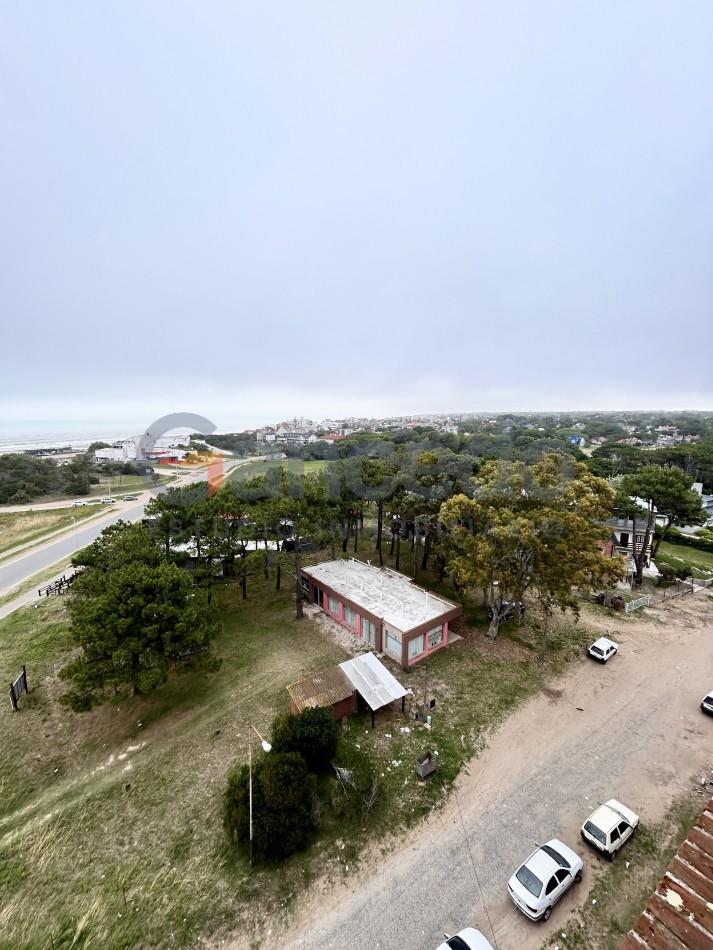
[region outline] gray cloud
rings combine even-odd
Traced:
[[[185,407],[213,418],[220,427],[255,424],[290,414],[386,414],[427,410],[652,407],[711,407],[713,164],[713,7],[705,0],[674,9],[662,2],[572,4],[486,3],[368,3],[352,10],[332,4],[212,4],[210,10],[187,3],[67,7],[7,4],[3,16],[0,179],[5,190],[0,228],[0,311],[3,315],[0,418],[150,418]]]

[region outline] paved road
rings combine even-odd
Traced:
[[[137,502],[121,503],[107,510],[106,517],[88,524],[0,565],[0,598],[13,588],[39,573],[70,556],[96,539],[105,528],[121,519],[131,521],[137,520],[143,516],[144,509],[152,497],[165,491],[169,488],[178,487],[198,481],[205,481],[207,477],[207,470],[203,468],[188,472],[169,485],[143,492]],[[235,468],[241,465],[264,458],[264,457],[240,459],[226,463],[225,468],[226,475]]]
[[[505,722],[442,810],[409,835],[399,850],[368,865],[353,883],[330,889],[314,888],[292,930],[284,935],[273,929],[270,943],[305,950],[370,950],[399,947],[415,950],[433,950],[448,932],[467,926],[478,926],[498,950],[533,950],[541,947],[548,936],[566,929],[567,914],[586,899],[595,869],[609,866],[579,841],[579,827],[598,802],[616,796],[635,809],[645,822],[659,822],[673,799],[690,784],[691,774],[713,766],[713,723],[699,711],[699,700],[713,684],[713,603],[702,593],[655,612],[665,623],[628,623],[619,635],[621,653],[604,668],[583,659],[561,685],[563,693],[535,697]],[[585,862],[584,881],[564,896],[547,924],[532,924],[510,904],[506,891],[507,879],[536,844],[558,836],[581,854]],[[232,947],[249,946],[237,935]]]
[[[106,527],[122,519],[131,521],[136,520],[143,515],[145,502],[125,503],[120,507],[111,509],[107,516],[60,538],[16,558],[5,564],[0,564],[0,595],[56,563],[72,555],[78,550],[94,541]]]

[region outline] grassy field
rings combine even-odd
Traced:
[[[0,508],[0,554],[22,544],[41,538],[52,532],[67,528],[94,515],[102,508],[97,502],[83,507],[8,513],[3,513]]]
[[[698,574],[702,576],[710,576],[713,572],[713,553],[708,552],[684,545],[678,545],[664,541],[660,545],[656,561],[664,561],[671,564],[675,567],[685,563],[696,569]]]
[[[505,624],[495,644],[483,634],[488,622],[475,604],[455,629],[462,639],[406,673],[393,668],[399,679],[419,697],[425,688],[437,699],[430,733],[395,709],[379,713],[374,731],[365,716],[344,721],[341,760],[345,764],[367,757],[381,780],[379,802],[367,822],[328,821],[314,846],[275,869],[251,869],[244,855],[226,844],[221,827],[221,795],[231,766],[246,761],[249,724],[266,733],[274,716],[288,708],[287,684],[347,658],[342,647],[310,619],[294,621],[291,590],[274,591],[274,577],[266,581],[260,572],[250,578],[248,601],[242,601],[238,587],[225,585],[216,592],[225,622],[215,647],[224,662],[218,674],[178,674],[152,695],[110,703],[89,713],[75,714],[56,701],[64,688],[56,673],[71,652],[63,598],[17,613],[0,623],[0,668],[7,683],[26,665],[31,693],[21,699],[19,713],[5,712],[0,757],[0,927],[5,943],[14,947],[195,947],[205,937],[240,929],[251,934],[264,917],[284,915],[304,884],[320,873],[339,875],[356,866],[365,841],[414,821],[441,802],[464,762],[480,747],[487,730],[580,652],[589,635],[583,625],[561,620],[549,634],[549,663],[538,662],[541,634],[531,617],[521,626]],[[416,779],[413,760],[427,748],[439,751],[439,768],[424,784]]]
[[[285,459],[262,462],[249,462],[236,468],[228,477],[228,481],[241,481],[253,476],[264,474],[270,468],[281,467],[291,472],[306,474],[324,470],[328,462],[319,460],[305,461],[297,459]]]

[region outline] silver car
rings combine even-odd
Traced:
[[[488,940],[483,936],[481,932],[473,928],[464,928],[455,935],[451,936],[444,934],[445,942],[440,945],[436,950],[493,950],[492,946]]]
[[[552,839],[532,853],[511,878],[508,884],[508,894],[520,911],[532,920],[548,920],[553,907],[573,883],[582,881],[583,860],[559,839]]]

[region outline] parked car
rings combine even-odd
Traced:
[[[500,622],[504,622],[519,614],[520,619],[524,614],[525,610],[525,606],[519,601],[512,600],[503,602],[500,607]],[[487,613],[489,621],[493,619],[494,611],[492,607],[489,607]]]
[[[138,496],[129,494],[129,495],[124,496],[123,501],[127,502],[134,501],[138,500]]]
[[[639,824],[639,816],[616,800],[612,799],[601,805],[593,813],[582,826],[581,836],[584,841],[592,845],[601,853],[612,860],[627,840],[635,834]]]
[[[713,715],[713,690],[706,694],[706,695],[701,702],[700,706],[701,710],[709,714]]]
[[[590,657],[602,663],[605,663],[618,652],[618,644],[605,637],[601,637],[589,646],[587,652]]]
[[[82,507],[87,505],[87,501],[78,500],[74,500],[76,501],[73,501],[71,506],[74,507]]]
[[[573,883],[581,881],[582,877],[583,863],[580,857],[566,845],[557,839],[552,839],[532,853],[511,878],[508,884],[508,892],[511,899],[523,914],[532,920],[548,920],[551,914],[552,908]]]
[[[436,950],[493,950],[491,943],[483,936],[481,932],[473,928],[464,928],[455,935],[451,936],[444,934],[445,942],[440,945]]]
[[[99,501],[103,504],[111,504],[115,503],[115,499],[111,497],[102,497]]]

